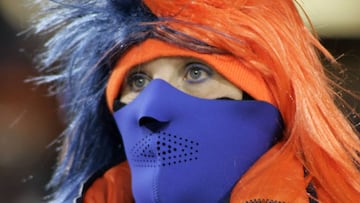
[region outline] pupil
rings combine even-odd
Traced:
[[[190,72],[192,73],[190,74],[193,79],[198,79],[199,78],[201,74],[200,70],[197,69]]]
[[[144,79],[142,78],[138,78],[135,82],[135,86],[138,87],[142,87],[144,84]]]

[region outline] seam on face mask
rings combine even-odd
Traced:
[[[159,177],[159,170],[160,170],[157,166],[155,173],[153,177],[154,177],[153,180],[153,197],[154,203],[160,203],[160,202],[159,187],[158,189],[159,185],[158,183]]]

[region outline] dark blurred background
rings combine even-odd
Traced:
[[[41,202],[45,194],[45,186],[50,176],[55,160],[55,152],[54,147],[50,147],[50,143],[54,140],[57,135],[61,133],[63,127],[59,118],[57,106],[55,98],[47,97],[47,87],[43,86],[38,87],[33,84],[24,82],[24,80],[38,75],[33,66],[32,61],[37,49],[42,48],[39,44],[39,39],[31,38],[18,34],[26,29],[28,14],[18,1],[10,1],[0,0],[0,94],[0,203],[34,203]]]
[[[62,131],[64,127],[59,114],[56,99],[47,95],[46,86],[36,86],[31,83],[25,83],[24,80],[38,75],[34,68],[33,60],[35,55],[40,51],[44,40],[22,34],[29,25],[29,17],[36,9],[30,7],[21,0],[0,0],[0,136],[0,203],[31,203],[42,202],[46,194],[45,186],[50,177],[56,159],[54,146],[50,144]],[[345,77],[346,86],[359,94],[360,90],[360,1],[356,0],[347,1],[335,0],[326,1],[326,6],[310,0],[303,0],[305,8],[308,12],[318,30],[324,44],[336,57],[340,57],[339,61],[347,68]],[[350,98],[346,97],[350,104],[359,110],[359,104]],[[353,118],[354,122],[359,122],[358,118]]]

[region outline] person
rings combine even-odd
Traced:
[[[323,58],[336,66],[336,61],[303,23],[293,0],[145,0],[67,1],[63,0],[43,5],[45,11],[35,26],[35,33],[55,33],[45,45],[46,51],[39,57],[41,69],[50,74],[38,78],[39,83],[49,82],[54,84],[52,91],[61,98],[69,124],[61,139],[61,150],[59,161],[49,186],[54,191],[49,201],[56,202],[265,202],[353,202],[360,199],[360,188],[359,157],[360,147],[359,134],[338,107],[335,101],[339,96],[336,89],[338,85],[327,75],[322,62]]]

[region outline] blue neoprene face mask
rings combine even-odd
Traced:
[[[153,80],[133,101],[114,113],[115,118],[125,146],[125,150],[132,174],[132,188],[136,203],[195,203],[204,202],[209,203],[228,202],[232,188],[241,177],[256,160],[270,148],[281,134],[282,128],[280,115],[277,109],[270,104],[258,101],[212,100],[193,97],[178,90],[162,80]]]

